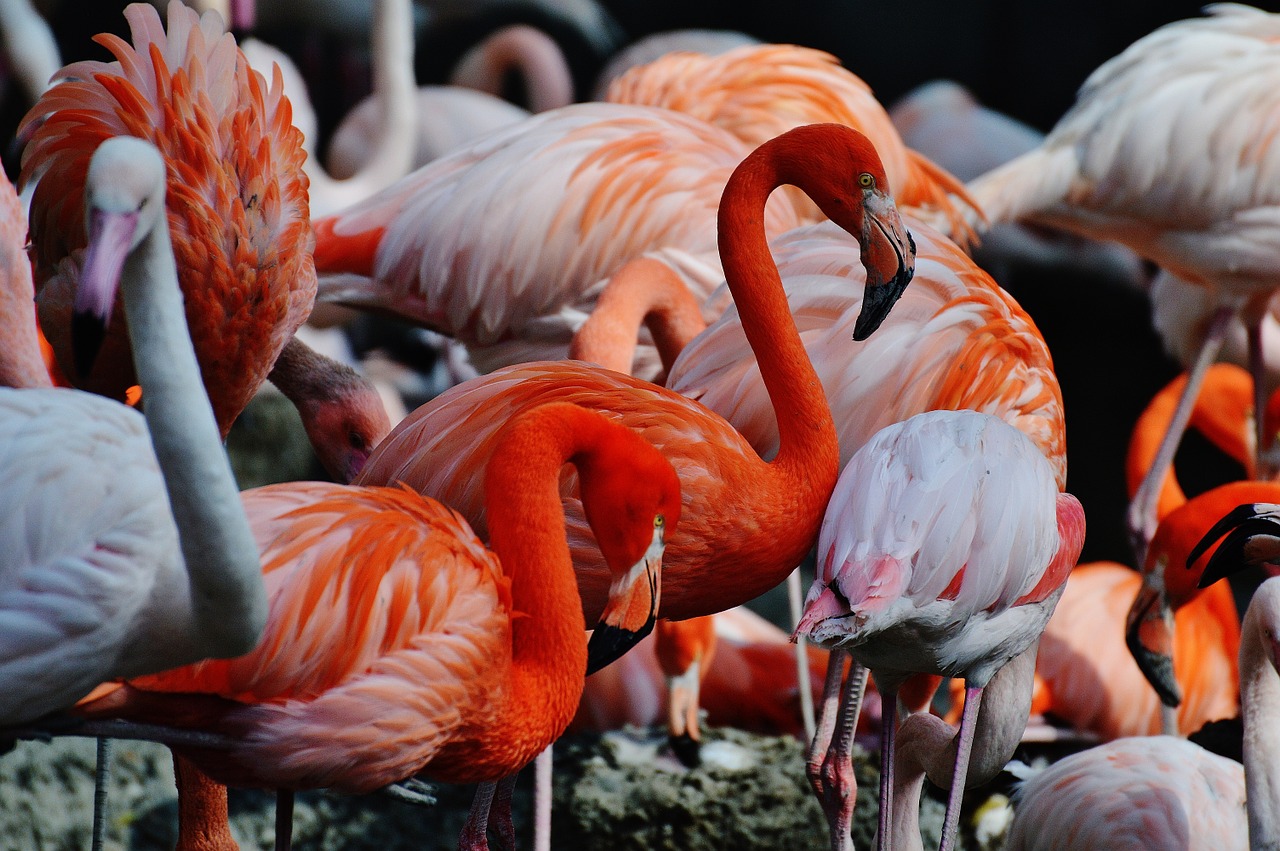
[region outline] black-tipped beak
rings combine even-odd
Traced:
[[[605,667],[625,654],[651,632],[656,621],[656,615],[651,617],[639,630],[630,630],[602,623],[593,632],[587,647],[588,656],[586,673],[588,676]]]
[[[72,345],[76,369],[82,378],[90,372],[102,343],[119,287],[122,272],[140,218],[136,212],[122,213],[91,209],[89,213],[88,240],[73,304]]]
[[[1188,554],[1187,566],[1191,567],[1221,536],[1227,535],[1209,560],[1199,580],[1198,587],[1204,588],[1251,565],[1272,562],[1280,553],[1280,522],[1273,516],[1274,506],[1253,503],[1239,505],[1216,523]]]
[[[1164,604],[1162,594],[1144,583],[1129,611],[1126,632],[1126,644],[1141,671],[1153,688],[1164,705],[1177,708],[1181,701],[1181,692],[1174,673],[1172,654],[1171,613]]]
[[[864,197],[864,222],[861,243],[861,257],[866,273],[866,282],[861,310],[855,324],[853,339],[857,341],[865,340],[880,326],[909,284],[914,274],[916,248],[913,238],[902,222],[897,210],[890,198],[877,192],[868,192]]]

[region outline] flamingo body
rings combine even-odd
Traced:
[[[322,276],[321,298],[390,312],[453,336],[467,344],[482,371],[496,365],[563,357],[572,335],[594,303],[593,287],[624,261],[651,250],[670,248],[708,256],[714,265],[716,208],[730,173],[750,150],[727,132],[677,113],[642,106],[590,103],[549,110],[487,136],[428,165],[359,205],[315,223],[317,268]],[[767,230],[775,234],[799,223],[785,200],[769,206]],[[691,281],[704,295],[716,282]]]
[[[1075,498],[1058,492],[1050,466],[1029,438],[997,418],[965,410],[922,413],[878,432],[844,467],[819,537],[819,575],[806,600],[806,613],[797,629],[821,645],[845,647],[872,671],[922,672],[963,677],[980,685],[1038,638],[1059,597],[1082,538],[1083,514]]]
[[[247,63],[215,13],[200,17],[175,0],[169,5],[167,32],[154,8],[138,3],[125,10],[133,43],[108,34],[96,39],[115,56],[115,62],[83,61],[67,66],[24,120],[22,132],[30,135],[24,153],[22,183],[36,182],[30,214],[41,322],[64,370],[79,386],[119,398],[136,382],[122,320],[113,321],[91,374],[80,375],[72,363],[69,339],[71,301],[85,238],[83,202],[79,189],[91,154],[103,138],[134,135],[154,143],[168,161],[167,210],[191,334],[223,433],[267,375],[280,351],[309,313],[315,294],[315,277],[309,249],[307,182],[301,171],[302,149],[278,75],[269,86]]]

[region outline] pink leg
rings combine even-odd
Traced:
[[[982,697],[983,688],[966,686],[965,699],[958,736],[958,743],[955,767],[954,767],[939,851],[949,851],[955,847],[961,807],[974,739],[974,731]]]
[[[822,699],[815,727],[815,733],[811,741],[806,760],[806,773],[812,789],[820,800],[823,796],[822,766],[832,740],[837,717],[844,670],[844,664],[848,657],[847,652],[836,649],[830,652]]]
[[[1202,385],[1205,374],[1220,350],[1231,321],[1240,311],[1234,307],[1220,307],[1214,314],[1197,358],[1189,372],[1187,383],[1170,423],[1157,451],[1157,455],[1129,506],[1127,520],[1131,543],[1139,565],[1144,563],[1147,546],[1153,535],[1157,521],[1155,516],[1161,485],[1172,463]]]
[[[459,851],[489,851],[487,833],[490,811],[498,784],[491,781],[478,784],[470,812],[459,839]]]
[[[856,796],[856,782],[851,761],[854,736],[867,676],[867,669],[854,662],[835,712],[834,722],[828,720],[832,701],[824,690],[823,717],[819,727],[820,735],[825,734],[828,743],[822,763],[815,771],[816,752],[809,756],[810,776],[829,824],[832,851],[852,851],[851,825]],[[826,687],[829,691],[834,680],[837,695],[843,661],[833,651],[829,665]],[[815,748],[819,740],[815,737]]]
[[[877,851],[888,851],[891,833],[890,820],[893,810],[896,721],[898,698],[896,685],[882,685],[877,681],[882,703],[880,796],[879,809],[877,843]]]
[[[549,745],[535,760],[535,779],[534,810],[535,814],[534,833],[534,851],[550,851],[551,810],[553,790],[552,774],[553,764],[552,746]]]

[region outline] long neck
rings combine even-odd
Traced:
[[[311,214],[314,220],[364,199],[406,175],[412,169],[417,147],[417,103],[413,64],[413,31],[412,0],[380,0],[375,4],[372,37],[373,85],[379,116],[377,146],[357,172],[345,180],[335,180],[322,170],[315,159],[307,159],[314,165],[307,170],[311,183]]]
[[[237,655],[251,650],[266,619],[267,605],[260,573],[258,553],[204,388],[187,329],[168,230],[162,221],[127,258],[122,277],[122,294],[149,431],[166,484],[189,578],[193,612],[201,639],[213,656]]]
[[[547,741],[544,731],[531,726],[539,721],[525,709],[530,705],[546,706],[545,723],[552,727],[552,739],[564,730],[576,710],[582,689],[587,662],[585,627],[576,580],[565,535],[565,519],[559,491],[560,470],[567,461],[590,450],[599,425],[582,410],[581,423],[565,425],[563,417],[542,416],[539,428],[526,428],[518,442],[508,441],[492,456],[485,486],[491,543],[511,583],[511,607],[521,615],[512,619],[512,662],[510,686],[504,705],[498,709],[513,738],[526,734],[540,749]]]
[[[895,783],[889,842],[879,846],[908,851],[921,851],[922,845],[919,824],[920,799],[924,777],[944,789],[949,789],[957,751],[958,731],[936,716],[922,711],[911,716],[899,727],[895,766]],[[997,672],[985,689],[975,728],[973,749],[966,783],[969,787],[987,782],[996,776],[1012,756],[1022,737],[1030,710],[1038,641]]]
[[[552,38],[538,29],[523,25],[514,25],[501,30],[463,56],[451,74],[449,83],[487,92],[501,97],[504,78],[511,71],[519,72],[523,80],[528,108],[534,113],[568,105],[574,98],[572,75],[563,53]]]
[[[741,318],[741,326],[760,366],[761,376],[777,416],[780,448],[771,466],[781,479],[810,480],[825,504],[838,474],[838,440],[825,393],[796,329],[776,265],[770,254],[764,227],[764,211],[768,195],[784,182],[776,159],[759,156],[759,150],[740,165],[724,190],[718,216],[718,243],[726,280]]]
[[[568,353],[571,358],[589,361],[616,371],[630,374],[637,342],[637,329],[642,323],[649,328],[665,369],[669,371],[684,346],[706,327],[697,299],[672,268],[655,258],[641,257],[629,262],[612,275],[588,318],[575,334]]]
[[[1244,756],[1250,841],[1252,849],[1280,849],[1280,767],[1280,732],[1273,721],[1280,710],[1280,676],[1272,660],[1272,648],[1262,616],[1262,591],[1277,581],[1273,579],[1258,589],[1243,622],[1240,653],[1241,701],[1244,725]]]

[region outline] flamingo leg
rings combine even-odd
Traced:
[[[829,824],[832,851],[852,851],[851,827],[857,788],[852,762],[852,746],[867,676],[867,669],[854,662],[841,696],[827,751],[820,770],[821,786],[820,801]]]
[[[174,752],[175,777],[178,789],[179,811],[179,836],[175,851],[240,851],[230,832],[227,793],[226,787],[212,780],[191,762]]]
[[[459,838],[459,851],[489,851],[487,832],[489,821],[490,811],[498,784],[494,781],[486,781],[478,785],[468,817]]]
[[[974,732],[982,698],[982,687],[966,686],[964,706],[961,717],[956,758],[948,799],[939,851],[950,851],[955,847],[958,831],[960,812],[974,739]]]
[[[534,813],[535,817],[534,828],[534,851],[550,851],[551,809],[553,794],[552,772],[553,768],[553,745],[549,745],[535,760]]]
[[[890,822],[892,812],[895,779],[894,772],[896,726],[898,699],[896,686],[883,685],[877,681],[882,701],[880,800],[878,822],[877,845],[878,851],[888,851],[891,833]]]
[[[801,713],[806,739],[812,740],[816,733],[815,711],[812,694],[809,685],[809,669],[806,638],[802,635],[797,635],[794,642]],[[796,567],[788,576],[786,583],[791,624],[793,631],[801,616],[803,598],[801,584],[800,568]]]
[[[292,844],[292,837],[294,802],[294,791],[286,789],[279,789],[276,794],[275,835],[274,851],[290,851]]]
[[[1151,466],[1128,507],[1127,520],[1130,540],[1139,564],[1144,564],[1146,550],[1157,525],[1156,513],[1160,489],[1166,474],[1171,467],[1182,436],[1185,431],[1208,368],[1215,360],[1222,346],[1231,322],[1240,311],[1239,306],[1222,306],[1214,314],[1199,353],[1188,374],[1187,383]]]
[[[834,733],[843,678],[843,666],[848,654],[844,651],[835,649],[830,652],[822,699],[816,723],[815,731],[806,758],[806,775],[816,796],[821,800],[823,795],[822,767]]]
[[[700,661],[695,659],[683,673],[668,677],[668,724],[670,747],[682,764],[691,768],[700,765],[700,754],[701,736],[698,717],[702,671]]]
[[[512,799],[518,771],[502,779],[497,782],[493,804],[489,817],[489,824],[498,835],[498,847],[504,851],[515,851],[517,845],[512,815]]]
[[[1262,332],[1262,326],[1265,314],[1255,311],[1248,311],[1246,322],[1248,341],[1250,371],[1253,379],[1254,397],[1254,420],[1255,436],[1251,478],[1258,480],[1273,480],[1278,472],[1276,459],[1271,451],[1273,442],[1270,435],[1266,433],[1267,426],[1265,413],[1268,401],[1265,355]]]
[[[112,747],[110,738],[99,736],[96,740],[96,758],[91,851],[102,851],[105,835],[107,796],[107,776]]]

